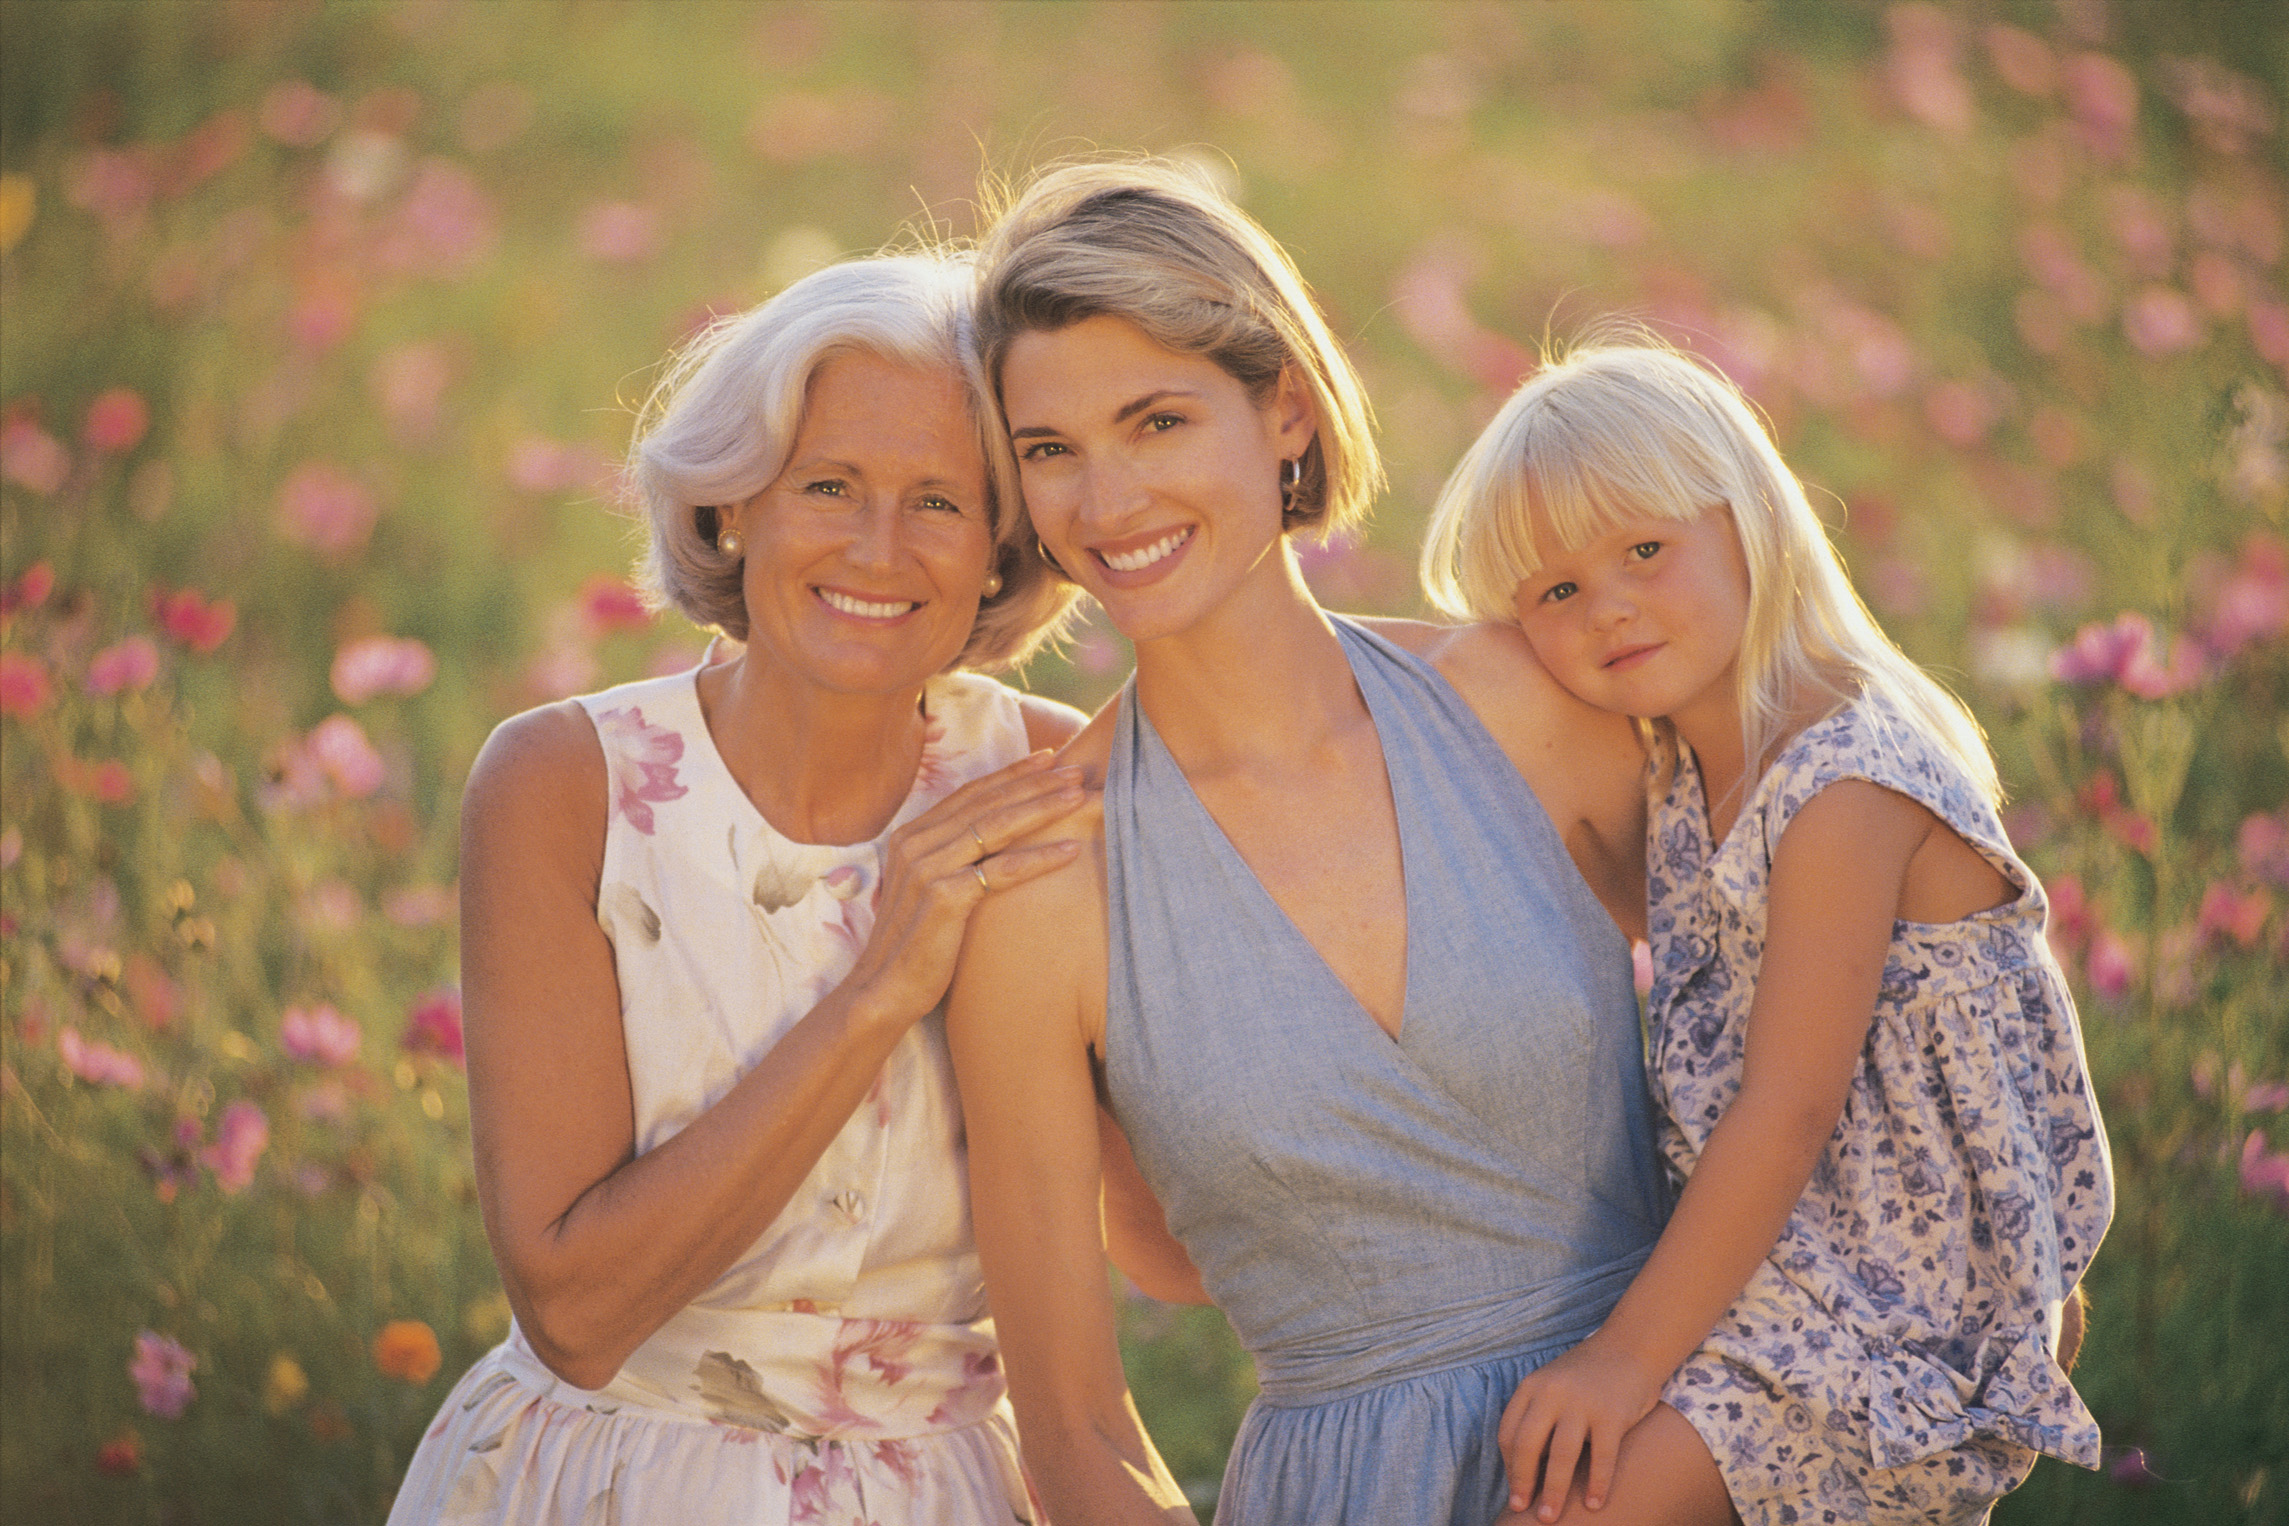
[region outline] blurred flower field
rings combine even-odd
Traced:
[[[1088,147],[1187,152],[1210,164],[1296,255],[1362,365],[1394,483],[1366,537],[1305,552],[1312,582],[1336,608],[1413,613],[1412,549],[1437,482],[1549,335],[1629,312],[1725,367],[1765,408],[1889,628],[1972,699],[1996,739],[2020,845],[2047,879],[2115,1144],[2122,1210],[2089,1281],[2097,1306],[2080,1378],[2111,1443],[2100,1475],[2044,1463],[2003,1523],[2289,1520],[2289,452],[2288,14],[2261,4],[2079,1],[1560,0],[1541,4],[898,5],[0,0],[0,1515],[19,1521],[378,1521],[419,1433],[456,1374],[506,1328],[471,1185],[452,923],[458,783],[489,727],[524,706],[697,659],[705,634],[648,617],[625,581],[631,534],[609,511],[616,456],[660,356],[698,321],[904,231],[970,232],[977,175]],[[1131,1301],[1128,1353],[1140,1399],[1178,1474],[1209,1492],[1251,1378],[1215,1315]],[[1118,637],[1093,624],[1025,681],[1093,706],[1126,668]]]

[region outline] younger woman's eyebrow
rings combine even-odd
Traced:
[[[1162,389],[1143,395],[1120,407],[1111,418],[1114,423],[1123,423],[1167,400],[1174,399],[1196,399],[1200,394],[1184,389]],[[1043,425],[1012,430],[1010,436],[1013,441],[1032,438],[1053,436],[1061,432]]]

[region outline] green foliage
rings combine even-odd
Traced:
[[[1305,553],[1307,576],[1335,607],[1407,614],[1422,509],[1541,339],[1617,311],[1641,317],[1739,378],[1825,502],[1864,594],[1909,651],[1962,689],[1994,734],[2020,841],[2049,882],[2122,1177],[2120,1217],[2090,1277],[2097,1309],[2079,1380],[2109,1433],[2108,1474],[2043,1464],[2001,1521],[2265,1521],[2289,1516],[2283,1279],[2289,1209],[2283,890],[2289,886],[2289,304],[2283,298],[2285,12],[2246,4],[1807,4],[1800,0],[1438,5],[631,5],[582,0],[280,5],[0,2],[0,1193],[0,1514],[33,1520],[376,1520],[435,1402],[505,1320],[471,1195],[464,1089],[440,1036],[456,960],[450,917],[458,785],[488,726],[517,708],[696,657],[701,633],[632,611],[610,469],[659,359],[701,315],[752,303],[819,262],[922,226],[969,234],[976,177],[1091,145],[1203,155],[1297,256],[1361,366],[1379,411],[1394,489],[1367,536]],[[1140,1403],[1187,1485],[1211,1492],[1249,1372],[1215,1315],[1132,1305],[1125,1332]],[[1127,664],[1101,622],[1024,681],[1077,704],[1101,701]],[[141,1331],[181,1343],[197,1393],[174,1419],[150,1411],[128,1369]],[[443,1366],[420,1382],[419,1343],[397,1320],[434,1333]]]

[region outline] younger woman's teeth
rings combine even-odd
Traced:
[[[1118,553],[1100,552],[1100,557],[1109,568],[1121,571],[1137,571],[1149,567],[1167,556],[1189,539],[1192,530],[1188,527],[1172,533],[1139,550]]]
[[[885,619],[905,614],[918,606],[912,602],[877,602],[858,599],[831,589],[822,588],[817,591],[823,600],[838,611],[860,618]]]

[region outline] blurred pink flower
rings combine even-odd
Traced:
[[[121,805],[131,802],[137,793],[133,775],[124,762],[118,759],[89,760],[66,754],[55,758],[53,766],[58,783],[69,792],[108,804]]]
[[[2221,941],[2228,938],[2245,950],[2256,948],[2273,908],[2271,893],[2261,886],[2242,891],[2229,881],[2220,879],[2212,882],[2205,890],[2197,916],[2197,926],[2203,939]]]
[[[2067,60],[2062,71],[2070,114],[2082,144],[2099,159],[2117,163],[2128,156],[2138,110],[2138,84],[2130,69],[2119,60],[2103,53],[2085,52]]]
[[[581,624],[594,637],[618,632],[644,630],[652,625],[654,617],[639,591],[624,579],[608,574],[594,574],[584,581],[579,596]]]
[[[350,1115],[350,1094],[338,1079],[328,1078],[303,1090],[296,1100],[296,1111],[306,1120],[333,1123],[343,1122]]]
[[[2046,96],[2056,89],[2058,74],[2057,60],[2048,44],[2035,34],[2007,24],[1993,24],[1984,29],[1984,39],[1997,74],[2013,89],[2032,96]]]
[[[518,440],[511,452],[506,472],[512,485],[522,492],[553,493],[586,489],[609,494],[617,467],[615,461],[593,446],[563,443],[539,436],[528,436]]]
[[[2111,930],[2099,929],[2091,940],[2086,973],[2093,990],[2106,999],[2119,999],[2128,992],[2136,977],[2136,963],[2130,947]]]
[[[450,276],[468,272],[489,253],[496,236],[497,217],[491,200],[468,170],[448,159],[433,157],[422,161],[407,192],[384,229],[373,254],[382,268]]]
[[[2255,1197],[2272,1200],[2275,1206],[2289,1211],[2289,1153],[2273,1151],[2263,1130],[2252,1129],[2243,1146],[2240,1159],[2240,1182],[2243,1191]]]
[[[2192,304],[2175,287],[2150,285],[2137,292],[2124,306],[2122,321],[2124,333],[2134,347],[2152,359],[2186,351],[2202,343],[2203,325]]]
[[[2276,638],[2289,632],[2289,543],[2262,531],[2245,540],[2237,567],[2206,601],[2201,621],[2204,641],[2220,659],[2230,658],[2254,642]]]
[[[402,1043],[407,1053],[435,1055],[459,1065],[464,1058],[461,996],[456,987],[446,987],[433,992],[416,1003],[409,1015]]]
[[[595,656],[587,647],[576,642],[559,641],[535,656],[525,670],[525,685],[533,695],[543,700],[557,700],[586,691],[594,686],[599,669]]]
[[[418,445],[433,437],[442,418],[441,398],[454,377],[451,357],[443,345],[433,341],[417,341],[392,346],[377,357],[369,374],[369,389],[387,421],[394,439],[401,445]]]
[[[52,436],[30,419],[19,416],[8,421],[0,430],[0,476],[43,496],[51,496],[61,488],[69,476],[72,461],[68,451]]]
[[[270,1130],[267,1118],[261,1108],[250,1101],[233,1101],[224,1111],[218,1126],[216,1142],[199,1152],[199,1161],[213,1171],[224,1192],[234,1194],[251,1185],[258,1159],[268,1146]]]
[[[290,540],[310,547],[326,562],[340,562],[364,546],[378,517],[378,505],[368,488],[328,461],[312,461],[297,469],[282,486],[279,495],[280,527]]]
[[[59,1056],[67,1068],[81,1080],[93,1085],[113,1086],[132,1091],[140,1089],[145,1082],[145,1072],[139,1060],[105,1043],[84,1040],[73,1026],[67,1025],[58,1030],[56,1042]]]
[[[359,705],[378,695],[410,695],[420,693],[433,680],[438,666],[431,650],[418,639],[374,636],[359,640],[341,649],[331,668],[331,686],[344,704]]]
[[[2054,222],[2029,223],[2018,239],[2019,255],[2037,281],[2060,301],[2066,315],[2082,324],[2094,321],[2106,311],[2107,289],[2102,277],[2082,259],[2070,233]]]
[[[1884,15],[1891,45],[1884,67],[1886,80],[1903,109],[1923,125],[1952,134],[1960,134],[1972,126],[1975,110],[1973,98],[1959,68],[1962,39],[1962,22],[1936,5],[1914,0],[1890,6]]]
[[[2289,304],[2254,298],[2248,303],[2245,318],[2252,345],[2261,357],[2277,367],[2289,367]]]
[[[280,1046],[292,1058],[328,1068],[337,1068],[354,1060],[360,1047],[362,1034],[359,1024],[341,1014],[330,1004],[319,1004],[310,1008],[290,1007],[280,1021]]]
[[[1925,414],[1933,429],[1946,443],[1959,449],[1969,449],[1984,440],[2002,414],[2002,405],[1993,386],[1963,381],[1949,381],[1936,384],[1925,396]]]
[[[608,767],[613,811],[624,817],[638,831],[648,835],[656,830],[652,805],[682,799],[689,791],[676,777],[676,767],[685,750],[684,736],[671,728],[647,723],[636,706],[603,711],[594,717]]]
[[[340,877],[329,877],[313,885],[303,900],[301,911],[306,925],[317,931],[335,933],[347,931],[355,926],[364,913],[362,898],[354,887]]]
[[[197,1367],[197,1358],[176,1340],[145,1329],[135,1336],[135,1355],[126,1369],[137,1389],[139,1402],[147,1413],[170,1420],[178,1418],[197,1395],[189,1374]]]
[[[2083,626],[2069,645],[2054,653],[2049,669],[2054,680],[2085,686],[2113,683],[2141,699],[2163,699],[2199,685],[2207,675],[2200,653],[2192,642],[2174,642],[2166,665],[2156,654],[2157,636],[2149,619],[2138,612],[2125,612],[2110,625],[2094,622]]]
[[[51,682],[45,666],[36,657],[16,652],[0,652],[0,715],[28,719],[45,709],[51,697]]]
[[[2273,1081],[2251,1083],[2242,1098],[2243,1111],[2251,1113],[2273,1113],[2289,1110],[2289,1083]]]
[[[305,745],[312,760],[343,796],[363,799],[378,790],[385,778],[385,763],[360,726],[351,716],[336,714],[323,721],[309,733]]]
[[[2140,186],[2120,184],[2108,188],[2105,198],[2109,224],[2117,242],[2135,272],[2148,280],[2166,280],[2175,265],[2175,232],[2162,207],[2152,194]]]
[[[152,682],[158,671],[158,649],[146,636],[129,636],[97,653],[90,661],[85,680],[86,692],[105,697],[126,690],[138,690]]]
[[[149,409],[143,398],[130,388],[115,387],[98,395],[90,404],[81,436],[89,448],[100,452],[116,454],[130,450],[144,437],[149,425]]]
[[[2157,67],[2166,93],[2193,125],[2197,136],[2212,150],[2229,155],[2245,153],[2255,139],[2271,135],[2275,125],[2275,111],[2263,84],[2207,58],[2163,58]]]
[[[2237,851],[2239,860],[2245,872],[2280,886],[2289,886],[2289,811],[2280,814],[2254,813],[2243,819],[2238,832]]]
[[[147,1028],[163,1032],[171,1027],[184,1006],[184,991],[148,953],[138,952],[129,957],[125,967],[124,978],[131,1002]]]
[[[55,580],[52,565],[44,559],[29,566],[14,584],[0,590],[0,621],[4,621],[22,609],[35,608],[44,603],[53,588]]]
[[[660,246],[659,214],[652,208],[637,202],[615,201],[594,204],[585,210],[580,219],[579,241],[583,254],[602,262],[623,264],[644,261],[657,253]]]
[[[457,910],[457,901],[452,888],[427,884],[395,888],[385,893],[382,902],[383,913],[394,925],[411,928],[435,926],[452,920]]]
[[[323,140],[334,128],[341,114],[336,99],[301,80],[287,80],[271,87],[262,97],[257,114],[262,130],[277,141],[292,147],[309,147]]]
[[[165,634],[201,654],[211,653],[228,637],[235,625],[235,604],[225,599],[208,600],[195,590],[184,589],[168,592],[154,587],[152,594],[153,614]]]
[[[156,189],[152,155],[148,149],[139,146],[122,149],[94,149],[67,168],[67,198],[71,204],[96,216],[114,239],[131,238],[140,228]]]

